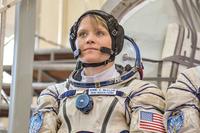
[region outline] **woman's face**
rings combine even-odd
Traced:
[[[96,19],[90,16],[86,16],[85,19],[84,17],[80,23],[77,34],[76,45],[81,51],[80,60],[85,63],[98,63],[104,61],[108,59],[110,55],[100,52],[100,48],[102,47],[106,47],[111,49],[111,45],[112,41],[111,42],[111,37],[106,27],[102,24],[96,21]]]

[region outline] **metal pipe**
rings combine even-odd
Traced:
[[[1,13],[1,18],[0,33],[0,91],[2,90],[3,76],[3,57],[4,43],[5,34],[6,22],[6,11],[5,11]],[[6,0],[2,0],[1,6],[2,4],[3,6],[6,2]],[[1,94],[0,96],[0,104],[1,102]]]
[[[3,89],[1,89],[1,93],[2,97],[9,106],[10,104],[10,99],[9,98]]]
[[[31,109],[32,97],[33,96],[32,91],[32,72],[33,68],[34,46],[35,24],[36,1],[37,0],[22,0],[21,2],[16,5],[15,16],[15,39],[14,56],[12,70],[12,84],[10,93],[11,99],[11,103],[9,107],[9,122],[8,133],[26,133],[28,132],[30,113]]]
[[[22,1],[20,0],[15,0],[8,3],[7,4],[6,0],[4,0],[5,2],[4,7],[3,5],[0,9],[0,13],[1,13],[5,12],[8,8],[12,8],[11,7],[16,5],[18,3]]]

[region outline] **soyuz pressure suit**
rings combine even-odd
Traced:
[[[90,78],[96,80],[92,82],[94,83],[86,84],[85,88],[81,87],[74,87],[82,84],[76,83],[76,84],[71,81],[76,81],[72,75],[66,82],[54,85],[49,87],[42,92],[38,100],[38,107],[33,116],[31,121],[30,128],[29,132],[52,133],[92,133],[118,133],[141,132],[157,132],[164,133],[164,127],[162,122],[163,118],[162,114],[165,106],[164,102],[164,98],[161,90],[154,85],[148,82],[143,81],[136,79],[134,75],[136,71],[134,68],[127,72],[123,71],[119,72],[117,67],[113,66],[113,67],[100,74],[98,78]],[[90,97],[89,101],[92,100],[92,104],[88,106],[81,109],[77,107],[77,102],[84,102],[84,99],[78,100],[82,95],[84,96],[86,95]],[[87,77],[86,80],[82,79],[82,82],[87,82]],[[81,104],[79,107],[83,105]]]
[[[200,111],[200,102],[199,104],[200,96],[200,66],[192,68],[191,68],[181,73],[174,84],[171,85],[168,89],[166,95],[166,103],[165,122],[165,126],[167,129],[168,133],[175,133],[173,132],[180,133],[200,133],[200,115],[199,117]]]

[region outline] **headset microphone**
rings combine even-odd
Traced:
[[[101,47],[100,50],[100,52],[105,53],[111,55],[115,54],[113,53],[115,52],[111,49],[106,47]],[[81,54],[81,50],[80,49],[76,49],[73,54],[75,55],[73,56],[77,59]]]
[[[101,47],[100,50],[102,53],[107,53],[105,54],[113,55],[114,53],[115,52],[111,49],[106,47]]]

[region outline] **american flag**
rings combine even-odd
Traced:
[[[144,111],[140,111],[139,123],[139,127],[140,129],[152,132],[159,133],[166,133],[165,129],[163,125],[163,118],[162,114],[151,112]]]

